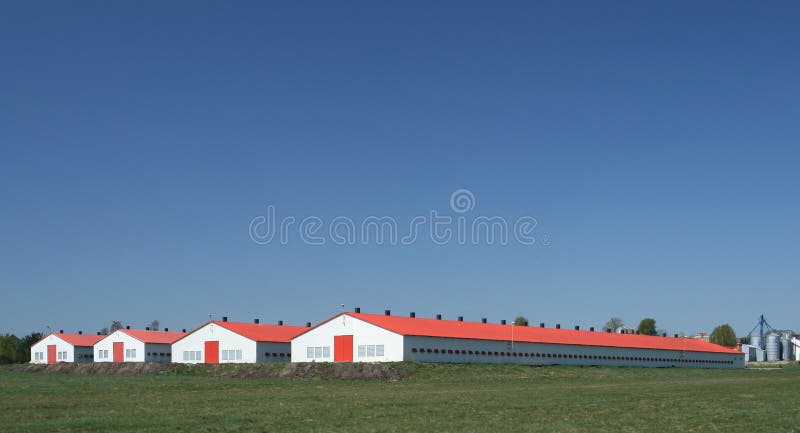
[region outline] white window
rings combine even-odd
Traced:
[[[358,348],[358,357],[365,357],[366,355],[366,346],[364,345],[359,345]]]
[[[376,345],[375,348],[375,356],[384,356],[384,345]]]
[[[368,357],[372,357],[375,356],[375,346],[373,345],[367,345],[367,355]]]
[[[326,347],[319,346],[321,347],[307,347],[307,358],[312,359],[330,358],[330,346],[324,346]]]

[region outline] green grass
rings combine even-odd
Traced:
[[[104,375],[50,374],[0,371],[0,432],[34,431],[43,432],[76,431],[84,432],[329,431],[503,431],[716,432],[784,432],[800,430],[800,368],[794,366],[773,370],[731,370],[550,367],[412,364],[400,366],[414,372],[409,378],[392,382],[231,378],[181,373],[127,377]]]

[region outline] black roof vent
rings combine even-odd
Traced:
[[[544,322],[540,322],[539,327],[541,328],[545,328],[545,324]]]
[[[169,329],[165,327],[164,330],[164,332],[168,332],[169,330]]]
[[[385,316],[389,316],[391,315],[391,311],[387,309],[386,311],[385,309]]]
[[[556,329],[560,329],[561,327],[561,325],[560,324],[556,324]]]
[[[127,325],[126,328],[128,330],[130,330],[130,325]]]
[[[436,316],[436,320],[440,320],[442,319],[442,315],[441,314],[437,314]]]
[[[414,318],[416,317],[415,312],[410,312],[409,316],[410,318]]]
[[[679,334],[675,333],[677,334],[674,334],[674,338],[679,338]]]
[[[279,326],[283,326],[284,323],[283,320],[279,320],[278,323]]]
[[[261,319],[255,318],[253,322],[255,324],[260,324],[260,320]]]
[[[311,327],[311,322],[306,322],[306,327],[310,327],[309,328]]]
[[[79,330],[78,333],[80,335],[82,335],[82,330]]]
[[[501,319],[501,324],[504,325],[508,324],[507,323],[505,319],[503,319],[502,321]]]
[[[665,332],[663,333],[662,334],[663,337],[667,337],[667,333]]]
[[[59,333],[62,334],[65,332],[63,330],[59,330]]]
[[[187,332],[185,328],[181,330],[183,331],[181,332],[186,333]]]
[[[609,328],[610,329],[606,329],[607,334],[608,333],[612,333],[612,330]]]
[[[458,320],[459,322],[463,322],[463,316],[458,316]]]
[[[482,318],[481,321],[481,323],[485,323],[483,324],[487,323],[487,319],[486,318]]]
[[[97,331],[97,335],[101,335],[101,332],[99,331]]]
[[[574,329],[576,330],[580,330],[580,326],[578,325],[576,325]]]
[[[594,327],[590,327],[589,330],[590,332],[594,332],[595,330],[595,328]]]
[[[639,331],[637,329],[635,332],[636,335],[639,335]]]
[[[228,321],[228,317],[227,316],[223,316],[222,318],[222,322],[226,322]]]
[[[355,307],[354,310],[355,313],[361,313],[361,311],[360,307]]]
[[[150,327],[146,327],[145,330],[148,331],[150,330]]]

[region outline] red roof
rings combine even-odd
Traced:
[[[522,342],[632,348],[741,354],[739,351],[704,341],[691,338],[679,338],[571,330],[481,323],[406,317],[356,313],[343,313],[404,336],[418,336],[485,340],[508,341]]]
[[[161,331],[139,330],[119,329],[119,331],[145,343],[162,344],[171,344],[187,334],[181,332]]]
[[[270,342],[289,343],[296,336],[308,330],[308,327],[298,326],[291,326],[264,324],[259,324],[236,322],[232,322],[213,321],[210,322],[250,339],[259,342]]]
[[[88,347],[92,346],[105,337],[105,335],[91,335],[73,334],[53,333],[49,335],[57,337],[70,344],[74,346]]]

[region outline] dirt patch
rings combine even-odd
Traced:
[[[197,364],[133,363],[59,363],[55,364],[19,364],[7,366],[7,370],[19,372],[75,374],[96,374],[130,376],[163,374],[214,377],[309,379],[344,380],[372,380],[387,381],[400,380],[412,375],[415,370],[411,363],[268,363],[246,364],[219,364],[215,365]]]

